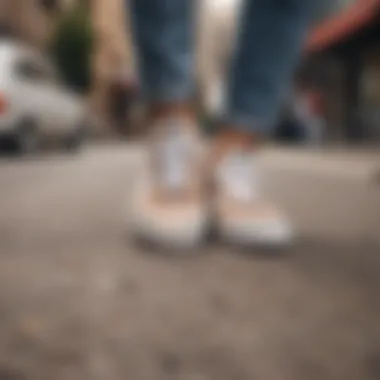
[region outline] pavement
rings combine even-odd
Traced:
[[[81,154],[72,156],[50,152],[35,158],[0,157],[0,379],[79,379],[107,379],[260,380],[339,380],[380,379],[380,188],[376,175],[380,162],[378,153],[321,152],[270,148],[261,156],[269,194],[280,203],[293,219],[299,231],[297,242],[284,252],[269,252],[260,250],[242,251],[210,240],[200,251],[188,256],[170,256],[148,251],[134,244],[127,231],[129,192],[141,153],[139,145],[109,144],[89,145]]]

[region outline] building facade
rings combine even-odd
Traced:
[[[346,6],[335,12],[326,20],[319,25],[310,36],[306,49],[306,54],[302,69],[306,74],[308,80],[320,89],[325,98],[326,110],[326,116],[328,124],[327,133],[329,140],[359,143],[380,143],[380,20],[380,0],[357,0],[348,2]]]
[[[0,0],[0,23],[2,27],[7,29],[10,33],[35,46],[42,48],[48,43],[55,20],[59,13],[71,5],[76,0]]]

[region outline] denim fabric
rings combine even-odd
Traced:
[[[316,0],[246,0],[243,5],[235,54],[232,60],[226,95],[225,120],[245,130],[252,131],[269,132],[286,91],[289,87],[291,77],[297,63],[302,47],[303,42]],[[194,34],[193,25],[195,0],[130,0],[132,8],[132,18],[138,53],[140,76],[146,97],[150,100],[172,101],[189,99],[193,95],[194,87]]]
[[[194,0],[129,0],[131,7],[132,26],[136,43],[138,68],[142,87],[145,95],[149,100],[172,101],[189,99],[195,89],[194,56],[194,40],[193,20],[195,13]]]

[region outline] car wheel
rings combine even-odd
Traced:
[[[71,152],[78,152],[83,144],[85,137],[85,128],[83,127],[79,127],[71,134],[65,139],[64,143],[64,147],[66,151]]]
[[[40,139],[37,127],[33,122],[29,121],[24,121],[26,122],[21,123],[17,130],[15,138],[15,145],[17,152],[23,155],[29,155],[33,154],[37,152],[40,144]]]

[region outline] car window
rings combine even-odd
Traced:
[[[33,57],[23,57],[16,62],[15,69],[17,74],[20,78],[36,82],[54,82],[54,76],[48,66],[43,64],[43,62],[37,59],[33,59]]]

